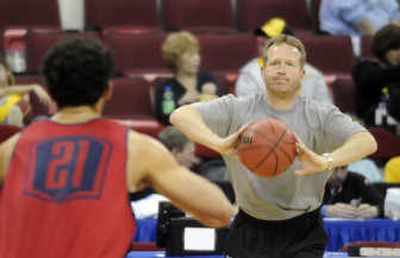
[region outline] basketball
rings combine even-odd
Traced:
[[[248,125],[241,134],[239,139],[238,152],[241,162],[252,172],[259,176],[268,177],[272,177],[280,174],[287,170],[293,162],[296,156],[296,138],[289,128],[288,128],[280,121],[272,119],[266,119],[254,122],[253,122]]]

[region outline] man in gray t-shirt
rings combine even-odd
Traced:
[[[302,257],[313,258],[322,257],[325,243],[324,231],[319,221],[319,208],[321,204],[326,182],[331,173],[332,168],[353,162],[368,155],[376,150],[376,142],[369,132],[342,113],[334,106],[328,103],[318,102],[298,96],[299,88],[304,74],[305,52],[303,44],[294,37],[282,35],[271,39],[267,44],[265,50],[263,74],[266,84],[266,94],[261,94],[237,98],[229,96],[205,103],[198,103],[179,108],[171,115],[171,122],[192,140],[220,152],[225,159],[240,210],[233,223],[227,244],[227,253],[232,257],[244,258],[271,257]],[[234,152],[243,126],[249,122],[266,118],[278,119],[283,122],[297,135],[299,152],[295,161],[289,169],[280,175],[270,178],[257,176],[243,166]],[[251,235],[258,236],[253,239]]]

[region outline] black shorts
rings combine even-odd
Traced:
[[[226,253],[227,257],[238,258],[322,258],[327,240],[324,229],[322,220],[319,209],[288,220],[280,221],[270,221],[260,220],[253,217],[240,210],[231,226],[228,236],[226,246]]]

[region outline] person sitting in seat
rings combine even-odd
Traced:
[[[182,32],[176,32],[169,34],[162,46],[162,54],[165,64],[174,73],[174,77],[156,86],[155,93],[155,102],[156,116],[161,123],[169,124],[169,116],[175,109],[181,105],[200,101],[206,101],[222,95],[223,91],[221,87],[211,73],[200,69],[201,59],[199,42],[194,34],[184,31]]]
[[[323,205],[321,211],[322,215],[328,217],[351,218],[370,218],[383,217],[384,198],[377,189],[374,188],[364,176],[352,172],[348,170],[347,166],[342,166],[335,169],[327,184],[326,183]]]

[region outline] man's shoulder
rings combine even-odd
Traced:
[[[253,71],[258,71],[260,70],[260,66],[258,62],[258,58],[255,58],[253,59],[248,62],[241,68],[240,72],[244,72],[248,71],[246,72]]]
[[[324,101],[315,100],[305,96],[300,96],[300,101],[306,110],[315,111],[328,111],[334,109],[338,108],[331,103]]]
[[[323,76],[322,72],[312,65],[308,63],[305,63],[304,68],[306,76],[310,76],[315,77],[320,76],[318,77],[323,77]]]

